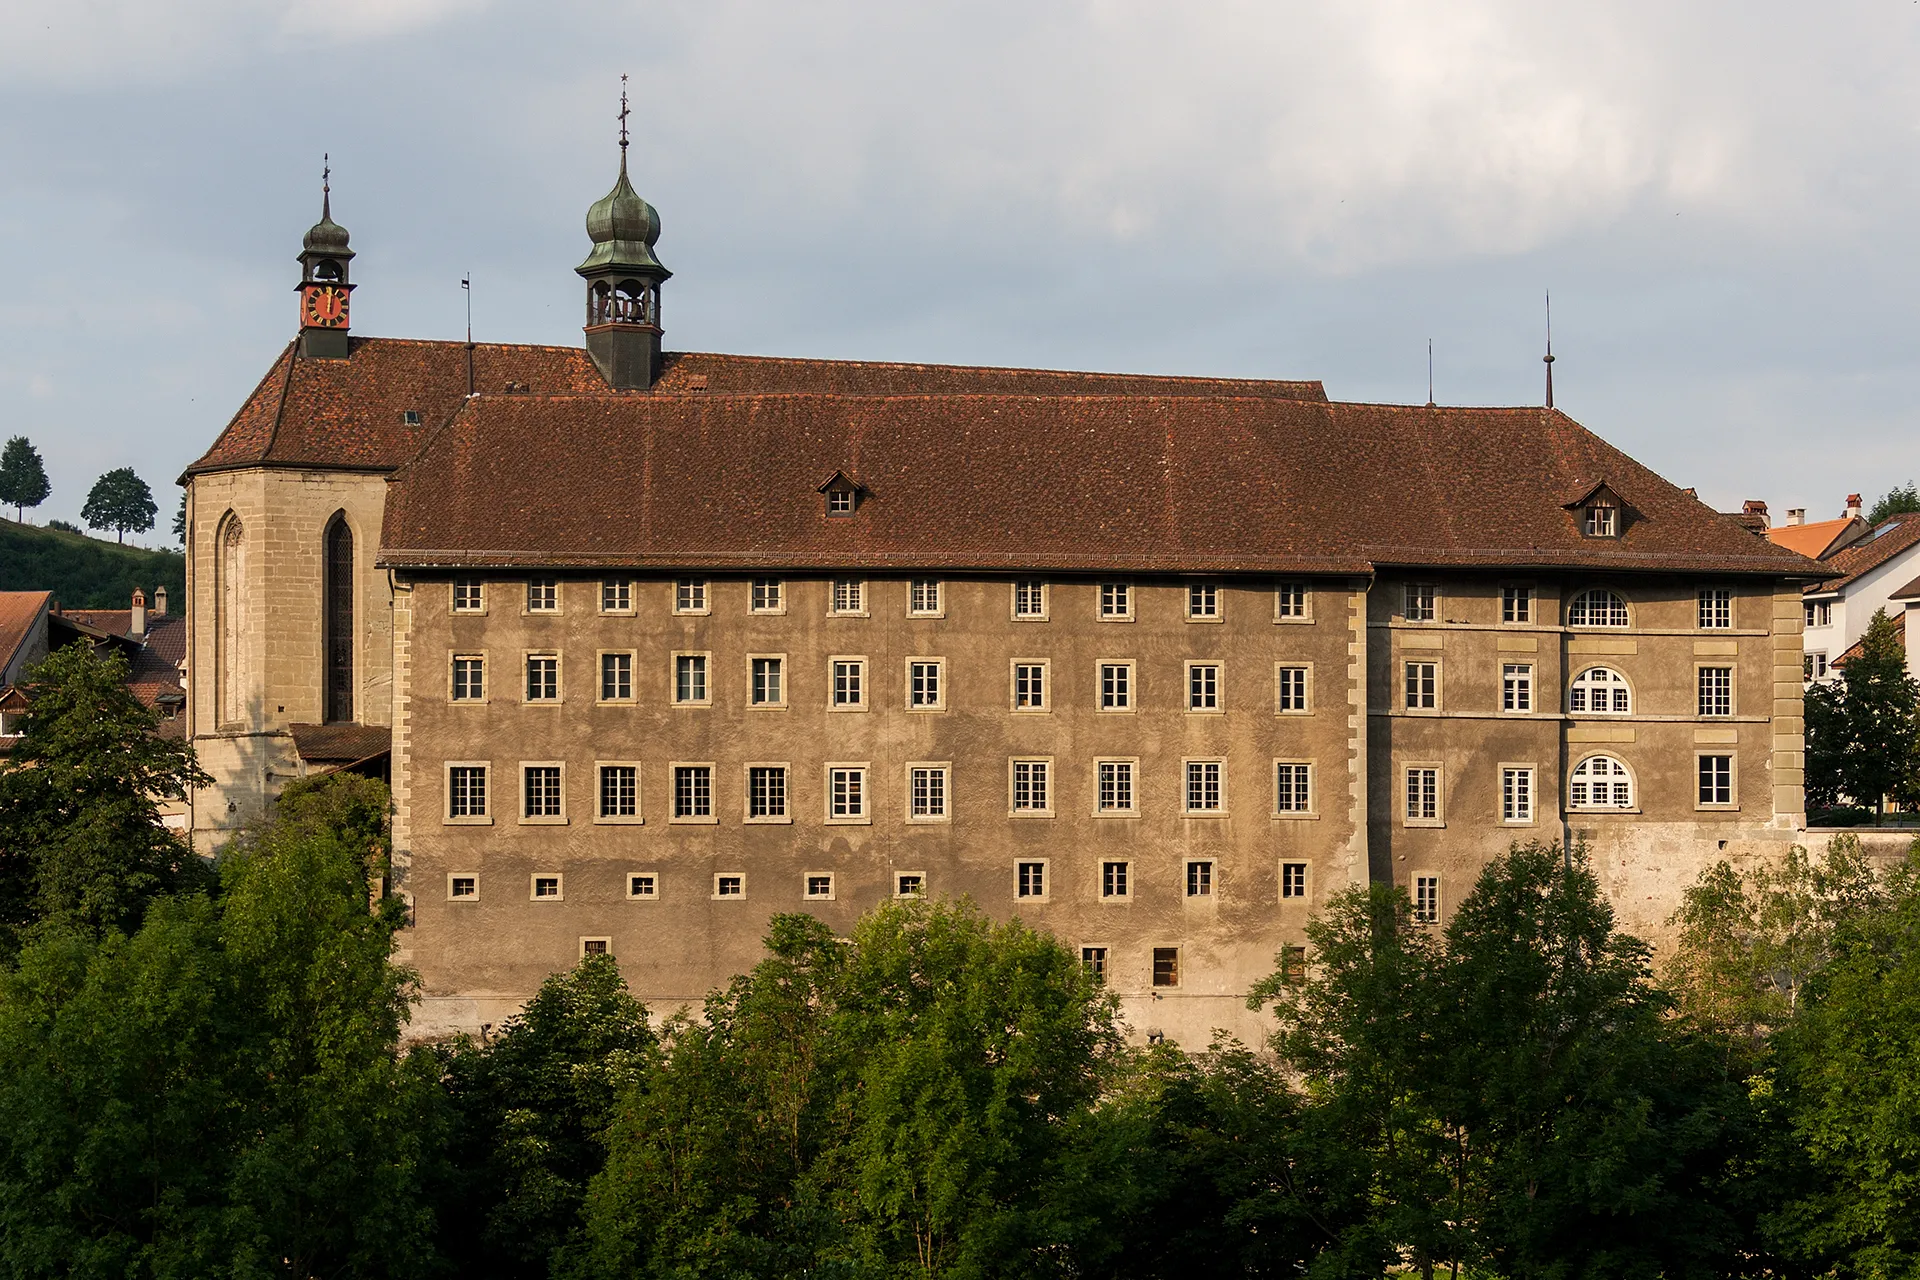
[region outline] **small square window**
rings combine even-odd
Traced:
[[[604,580],[601,585],[601,599],[600,608],[602,613],[628,613],[632,611],[632,585],[629,580]]]
[[[920,617],[937,617],[943,614],[943,599],[942,582],[932,579],[912,579],[909,585],[909,615]]]
[[[1509,585],[1501,587],[1501,621],[1508,624],[1525,624],[1530,622],[1533,609],[1533,590],[1530,586]]]
[[[1287,900],[1304,900],[1307,896],[1308,863],[1304,862],[1282,862],[1281,867],[1281,898]]]
[[[1046,863],[1042,861],[1024,861],[1016,863],[1016,896],[1021,899],[1042,899],[1046,897],[1047,890],[1046,879]]]
[[[484,583],[479,579],[471,578],[460,578],[453,581],[453,611],[457,613],[485,613]]]
[[[1584,515],[1583,531],[1587,537],[1603,537],[1610,538],[1618,535],[1619,528],[1618,509],[1610,504],[1596,503],[1586,508]]]
[[[658,877],[652,872],[634,872],[627,876],[627,895],[629,899],[655,899],[658,895]]]
[[[916,872],[895,874],[894,883],[894,897],[902,899],[924,897],[924,874]]]
[[[535,613],[550,613],[559,611],[558,580],[548,577],[530,579],[527,585],[527,611]]]
[[[745,876],[741,873],[721,873],[714,876],[714,890],[713,897],[717,899],[743,899],[745,895]]]
[[[1099,618],[1104,621],[1127,621],[1133,618],[1132,596],[1129,583],[1104,583],[1099,585]]]
[[[1210,861],[1189,861],[1186,865],[1186,896],[1190,898],[1199,897],[1210,897],[1213,893],[1214,864]]]
[[[755,613],[768,614],[777,614],[785,612],[785,597],[781,580],[768,578],[753,579],[751,586],[751,611]]]
[[[1435,621],[1437,614],[1438,587],[1430,583],[1409,583],[1404,586],[1403,601],[1403,616],[1408,621]]]
[[[1101,876],[1101,897],[1107,899],[1124,899],[1130,897],[1130,863],[1125,861],[1108,861],[1102,863]]]
[[[448,895],[451,900],[462,901],[476,901],[480,898],[477,874],[467,873],[450,875],[448,879]]]
[[[830,612],[836,615],[851,616],[861,616],[866,613],[864,589],[864,581],[856,579],[834,579],[831,583],[831,595]]]
[[[1083,966],[1088,974],[1097,983],[1103,983],[1106,979],[1108,960],[1108,948],[1088,946],[1081,948],[1081,958]]]
[[[414,409],[402,410],[402,417],[403,425],[412,426],[419,426],[422,421],[420,411]]]
[[[855,494],[850,488],[836,487],[826,491],[826,508],[829,515],[841,516],[852,514],[855,508]]]
[[[834,896],[834,876],[830,873],[808,873],[804,878],[804,897],[809,900],[832,900]]]
[[[536,874],[531,877],[531,900],[557,901],[562,899],[562,877],[557,874]]]
[[[1040,580],[1021,580],[1015,582],[1013,588],[1013,617],[1023,620],[1044,620],[1048,614],[1047,585]]]
[[[1152,986],[1157,987],[1176,988],[1180,981],[1180,963],[1179,948],[1175,947],[1153,948],[1152,957]]]
[[[1218,585],[1210,583],[1195,583],[1188,586],[1188,619],[1196,621],[1217,621],[1221,617]]]
[[[675,603],[674,612],[678,614],[706,614],[710,612],[708,597],[708,586],[705,580],[682,579],[675,582]]]

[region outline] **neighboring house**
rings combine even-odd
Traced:
[[[1773,542],[1812,554],[1804,549],[1824,540],[1829,546],[1818,558],[1828,571],[1827,577],[1806,584],[1802,593],[1803,622],[1803,677],[1809,681],[1829,678],[1838,659],[1859,642],[1876,610],[1884,609],[1898,622],[1909,606],[1904,594],[1920,575],[1920,513],[1898,514],[1870,527],[1858,517],[1859,497],[1849,496],[1847,518],[1810,525],[1788,525],[1767,532]],[[1909,639],[1909,669],[1920,673]],[[1764,504],[1748,503],[1750,510],[1756,506],[1764,517]],[[1815,530],[1803,537],[1802,530]],[[1920,628],[1907,633],[1920,635]]]
[[[1863,537],[1871,528],[1861,516],[1861,495],[1849,494],[1846,500],[1845,515],[1834,519],[1809,523],[1805,519],[1805,508],[1789,509],[1785,524],[1765,529],[1770,541],[1813,559],[1824,559]],[[1765,502],[1748,502],[1747,511],[1765,517],[1767,510]]]
[[[386,755],[394,787],[394,876],[414,909],[402,944],[425,984],[417,1028],[494,1023],[583,953],[615,953],[635,994],[657,1007],[695,1001],[756,961],[772,914],[807,910],[841,931],[884,900],[959,895],[1054,933],[1105,979],[1138,1028],[1204,1044],[1212,1027],[1259,1031],[1243,997],[1279,956],[1299,971],[1310,914],[1337,891],[1374,880],[1404,886],[1421,921],[1444,922],[1488,863],[1517,840],[1584,840],[1625,925],[1658,933],[1702,867],[1785,851],[1803,824],[1799,588],[1820,566],[1728,521],[1555,410],[1330,403],[1319,382],[1162,377],[661,352],[657,213],[632,190],[623,165],[617,187],[588,213],[585,349],[364,338],[347,333],[348,237],[325,213],[304,242],[300,334],[188,473],[189,733],[215,783],[195,800],[195,838],[208,848],[262,813],[289,777]]]

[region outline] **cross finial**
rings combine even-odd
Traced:
[[[323,221],[330,219],[330,154],[323,152]]]
[[[1546,384],[1545,407],[1554,408],[1554,398],[1552,368],[1555,358],[1552,353],[1551,344],[1551,324],[1550,291],[1548,291],[1545,299],[1546,317],[1546,353],[1543,360],[1546,365]]]
[[[629,113],[627,87],[628,76],[622,73],[621,109],[618,116],[620,127],[620,146],[623,152],[623,160],[625,151],[628,146],[628,135],[627,120]]]

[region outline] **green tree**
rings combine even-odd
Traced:
[[[81,511],[82,518],[91,528],[115,529],[118,541],[124,542],[124,534],[129,531],[140,532],[153,528],[158,509],[148,485],[129,467],[121,467],[101,475],[91,489]]]
[[[1808,799],[1829,805],[1842,798],[1873,807],[1877,817],[1889,797],[1906,804],[1920,798],[1920,686],[1907,671],[1905,645],[1883,608],[1875,613],[1859,643],[1860,651],[1840,668],[1840,680],[1815,686],[1806,693]]]
[[[204,862],[162,825],[158,805],[209,782],[188,745],[158,736],[158,713],[142,706],[128,688],[128,661],[115,649],[99,654],[82,642],[57,651],[30,671],[26,688],[29,706],[20,740],[0,765],[0,923],[15,926],[55,919],[86,930],[133,929],[146,903],[158,895],[193,887],[207,874]]]
[[[1905,486],[1895,485],[1877,501],[1867,515],[1866,520],[1870,526],[1877,526],[1885,520],[1897,514],[1920,512],[1920,487],[1910,480]]]
[[[172,533],[177,544],[184,546],[186,541],[187,495],[183,488],[172,526]]]
[[[50,925],[27,944],[16,969],[0,971],[0,1271],[21,1277],[418,1275],[432,1267],[431,1218],[421,1187],[444,1121],[430,1058],[398,1054],[398,1036],[415,983],[389,958],[402,913],[390,899],[368,905],[385,838],[368,839],[366,783],[307,788],[296,799],[291,819],[245,837],[223,862],[220,898],[200,893],[155,902],[135,934],[92,934]]]
[[[16,523],[23,522],[23,509],[38,507],[50,494],[50,486],[41,457],[26,437],[17,436],[10,439],[0,453],[0,505],[14,505],[16,509]]]

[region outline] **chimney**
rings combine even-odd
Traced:
[[[136,587],[132,594],[131,618],[129,632],[130,636],[137,639],[144,637],[146,629],[146,598],[142,590]]]
[[[1757,517],[1762,527],[1770,527],[1767,504],[1762,500],[1744,500],[1742,511],[1743,516]]]
[[[162,617],[166,615],[167,607],[167,593],[165,585],[157,586],[153,598],[153,602],[151,612],[154,617]]]
[[[1786,525],[1790,527],[1804,524],[1806,512],[1804,508],[1788,509],[1786,520]]]
[[[1847,494],[1845,516],[1850,519],[1860,518],[1862,514],[1862,499],[1860,494]]]

